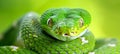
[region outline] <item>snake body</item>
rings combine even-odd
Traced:
[[[71,9],[69,8],[56,8],[54,9],[50,9],[46,11],[40,16],[36,13],[32,12],[28,13],[21,17],[21,19],[15,24],[8,29],[9,30],[2,35],[4,35],[3,38],[0,39],[0,54],[120,54],[120,41],[115,39],[102,39],[95,41],[94,35],[92,33],[88,28],[89,25],[91,21],[91,19],[90,15],[86,10],[78,8]],[[12,45],[17,45],[15,46]]]
[[[0,46],[0,54],[38,54],[34,52],[23,48],[20,48],[16,46]]]
[[[31,50],[35,51],[41,54],[82,54],[92,50],[93,49],[95,44],[95,40],[93,34],[88,30],[87,29],[88,26],[90,22],[90,18],[89,13],[82,9],[72,9],[66,8],[63,8],[59,9],[51,9],[46,11],[40,18],[40,19],[35,16],[38,16],[33,13],[30,13],[24,16],[22,20],[21,27],[21,35],[24,41],[26,48],[30,49]],[[80,33],[85,32],[82,34]],[[87,18],[89,19],[86,19]]]
[[[11,31],[15,31],[9,36],[7,35],[8,39],[11,35],[12,36],[16,39],[12,41],[11,42],[13,43],[10,43],[11,38],[10,40],[8,40],[4,39],[0,42],[2,46],[3,45],[12,45],[14,44],[21,45],[27,49],[34,51],[40,54],[83,54],[93,50],[93,49],[95,45],[95,40],[94,36],[88,28],[89,25],[91,21],[91,17],[90,15],[86,10],[78,8],[71,9],[69,8],[58,8],[54,9],[50,9],[46,11],[40,16],[37,14],[32,12],[25,15],[20,19],[18,23],[17,23],[15,28],[11,28],[15,30],[12,30],[6,33],[10,33]],[[6,43],[2,43],[2,41],[4,41],[6,40]]]
[[[89,53],[100,54],[120,54],[120,41],[118,39],[108,38],[106,39],[99,39],[96,41],[96,45],[94,50],[91,52]]]

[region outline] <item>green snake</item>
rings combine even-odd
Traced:
[[[31,13],[25,16],[24,17],[21,24],[21,33],[26,47],[39,53],[46,54],[48,53],[53,54],[60,54],[58,53],[63,54],[71,53],[74,54],[72,53],[80,54],[85,53],[93,49],[95,41],[94,37],[92,33],[86,30],[90,22],[90,16],[88,12],[82,9],[71,9],[65,8],[61,8],[59,9],[50,9],[46,11],[46,12],[42,14],[40,18],[37,18],[35,14]],[[86,34],[82,35],[82,33],[83,32]],[[87,42],[84,41],[89,41]],[[85,40],[82,40],[83,39]]]
[[[69,8],[54,8],[46,11],[40,16],[37,14],[33,12],[31,12],[23,16],[22,17],[17,23],[8,30],[3,38],[0,42],[0,45],[16,45],[21,47],[25,47],[25,48],[33,51],[39,54],[83,54],[87,53],[91,51],[93,51],[95,44],[95,40],[94,36],[90,30],[88,29],[88,25],[89,27],[91,21],[91,17],[89,13],[86,10],[78,8],[71,9]]]

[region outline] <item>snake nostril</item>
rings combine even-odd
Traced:
[[[68,36],[70,34],[66,33],[64,34],[62,35],[64,36]]]
[[[64,35],[68,35],[66,32]]]

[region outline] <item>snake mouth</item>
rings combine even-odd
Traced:
[[[72,23],[67,23],[61,22],[63,23],[57,23],[59,24],[55,23],[57,24],[51,26],[50,22],[49,24],[50,26],[49,27],[45,25],[41,25],[41,26],[45,32],[48,32],[46,33],[50,34],[50,36],[58,39],[59,40],[66,41],[73,40],[83,35],[85,33],[83,32],[88,26],[89,25],[85,25],[81,27],[78,22],[74,23],[70,22]]]
[[[81,33],[73,32],[67,33],[61,34],[63,35],[57,34],[60,36],[66,37],[70,37],[81,36],[86,32],[87,32],[88,29],[84,29],[86,30],[79,32]]]
[[[45,26],[41,27],[45,29],[42,30],[44,31],[50,35],[50,36],[62,41],[70,41],[75,39],[81,36],[87,31],[87,27],[86,26],[82,28],[76,29],[71,29],[71,31],[68,27],[67,29],[69,30],[62,29],[58,30],[60,29],[55,29],[55,30],[47,27]]]
[[[88,30],[87,28],[85,29],[79,33],[75,34],[65,33],[61,34],[51,33],[52,36],[60,40],[65,41],[70,41],[75,39],[79,37],[84,35]],[[76,32],[72,32],[70,33],[74,33]]]
[[[57,36],[70,37],[81,36],[81,33],[82,35],[87,28],[87,26],[83,26],[82,28],[79,28],[75,26],[76,27],[70,28],[66,27],[60,28],[60,27],[55,29],[54,31],[53,29],[54,34],[58,35]]]

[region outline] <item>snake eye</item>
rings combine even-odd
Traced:
[[[53,18],[49,18],[47,21],[48,26],[52,27],[53,20],[51,19]]]
[[[80,18],[79,24],[80,22],[80,26],[81,28],[84,24],[84,22],[83,18]]]

